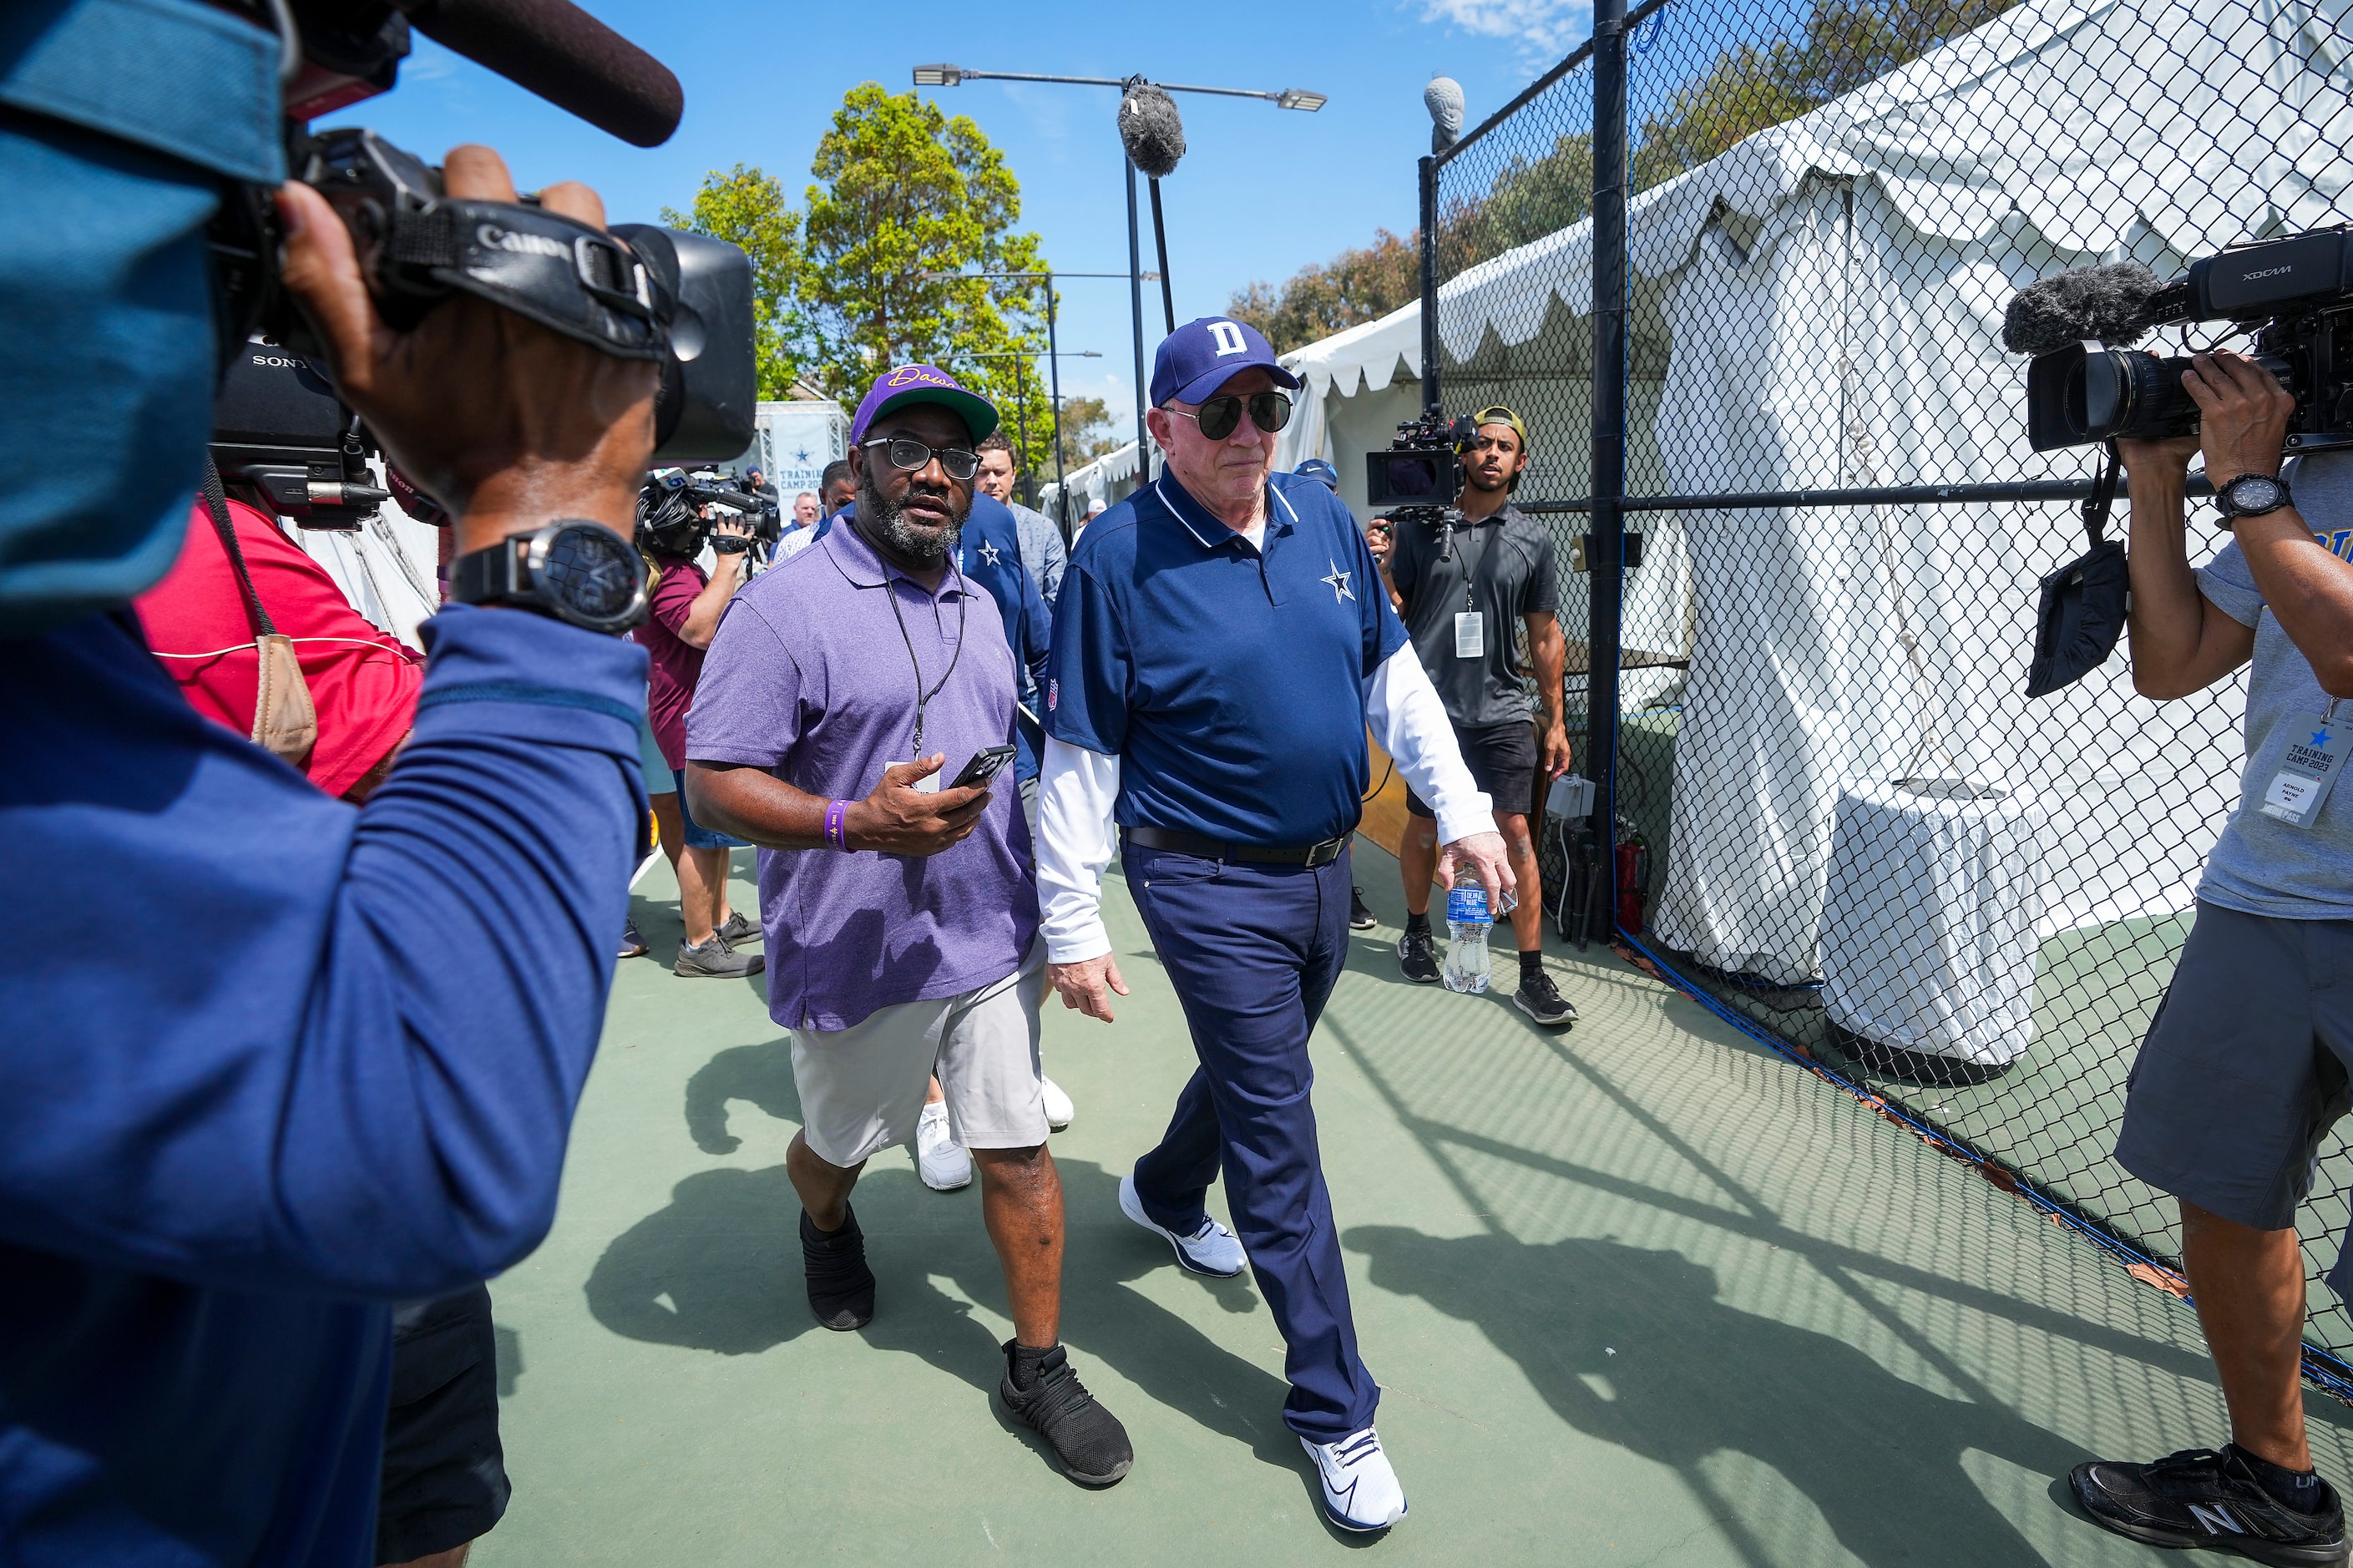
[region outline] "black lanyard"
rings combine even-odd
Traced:
[[[920,662],[898,603],[892,579],[893,568],[876,550],[875,554],[885,574],[881,584],[892,610],[914,672],[917,695],[913,741],[913,756],[921,758],[926,703],[943,689],[960,659],[969,592],[963,580],[960,567],[955,568],[959,609],[956,642],[947,667],[937,682],[925,690]],[[844,577],[855,586],[873,584],[859,584],[829,550],[826,553]]]
[[[1478,608],[1475,600],[1475,592],[1478,572],[1494,542],[1492,536],[1482,540],[1481,552],[1475,561],[1471,558],[1466,547],[1462,556],[1465,567],[1465,612],[1475,612]],[[1479,533],[1487,524],[1484,521],[1465,529],[1466,535]],[[1500,533],[1502,525],[1499,521],[1495,526]]]

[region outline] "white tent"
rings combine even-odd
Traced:
[[[1630,489],[1687,493],[2081,476],[2089,455],[2034,456],[2023,441],[2022,367],[1999,347],[2000,309],[2017,286],[2072,265],[2131,255],[2164,273],[2229,240],[2353,219],[2344,145],[2353,135],[2353,0],[2031,0],[1919,60],[1636,198],[1630,218],[1633,334],[1665,346],[1663,376],[1631,388]],[[2043,931],[2183,908],[2235,788],[2231,711],[2135,698],[2121,658],[2056,697],[2031,704],[2021,694],[2037,577],[2084,548],[2069,507],[1966,506],[1641,514],[1651,562],[1629,579],[1629,641],[1692,625],[1692,666],[1675,752],[1671,854],[1653,923],[1664,941],[1709,964],[1791,983],[1817,976],[1833,815],[1841,794],[1909,773],[1962,775],[2035,803],[2054,877],[2038,922]],[[1590,330],[1591,232],[1582,223],[1451,279],[1440,295],[1446,372],[1551,334],[1572,345]],[[1312,400],[1311,430],[1332,456],[1352,384],[1373,391],[1418,370],[1419,322],[1409,310],[1293,356],[1337,394]],[[1687,541],[1691,604],[1686,623],[1657,567],[1679,574]]]
[[[1113,504],[1136,489],[1145,481],[1138,478],[1137,442],[1132,441],[1066,475],[1062,482],[1047,484],[1041,488],[1039,510],[1050,517],[1057,516],[1056,504],[1062,490],[1070,494],[1070,521],[1074,527],[1082,521],[1092,503]],[[1158,452],[1153,452],[1153,473],[1156,475],[1160,467]]]

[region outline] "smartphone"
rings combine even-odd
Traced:
[[[952,783],[951,788],[980,787],[988,784],[1016,756],[1016,746],[1010,742],[981,750],[971,758]]]

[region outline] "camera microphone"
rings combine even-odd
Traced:
[[[1173,174],[1187,149],[1181,121],[1174,100],[1163,89],[1147,82],[1136,82],[1124,91],[1118,113],[1119,132],[1128,157],[1139,172],[1155,180]]]
[[[651,147],[664,142],[676,129],[683,110],[682,89],[670,69],[567,0],[396,0],[398,8],[419,32],[634,146]]]
[[[2076,268],[2038,282],[2017,293],[2006,306],[2002,342],[2011,353],[2040,356],[2094,340],[2111,347],[2128,346],[2145,335],[2158,321],[2158,297],[2168,287],[2146,267],[2133,261]]]

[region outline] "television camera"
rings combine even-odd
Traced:
[[[711,468],[690,471],[677,466],[651,469],[638,501],[636,538],[641,552],[692,559],[706,546],[723,553],[753,552],[754,564],[765,563],[781,538],[781,512],[776,504],[754,493],[731,475]],[[720,522],[743,521],[750,531],[739,534],[716,532]]]
[[[1396,438],[1390,448],[1366,453],[1367,499],[1370,506],[1394,508],[1385,515],[1391,523],[1422,522],[1440,531],[1440,560],[1451,559],[1453,531],[1466,521],[1456,503],[1462,489],[1463,470],[1460,453],[1476,431],[1468,418],[1450,420],[1434,411],[1398,426]]]

